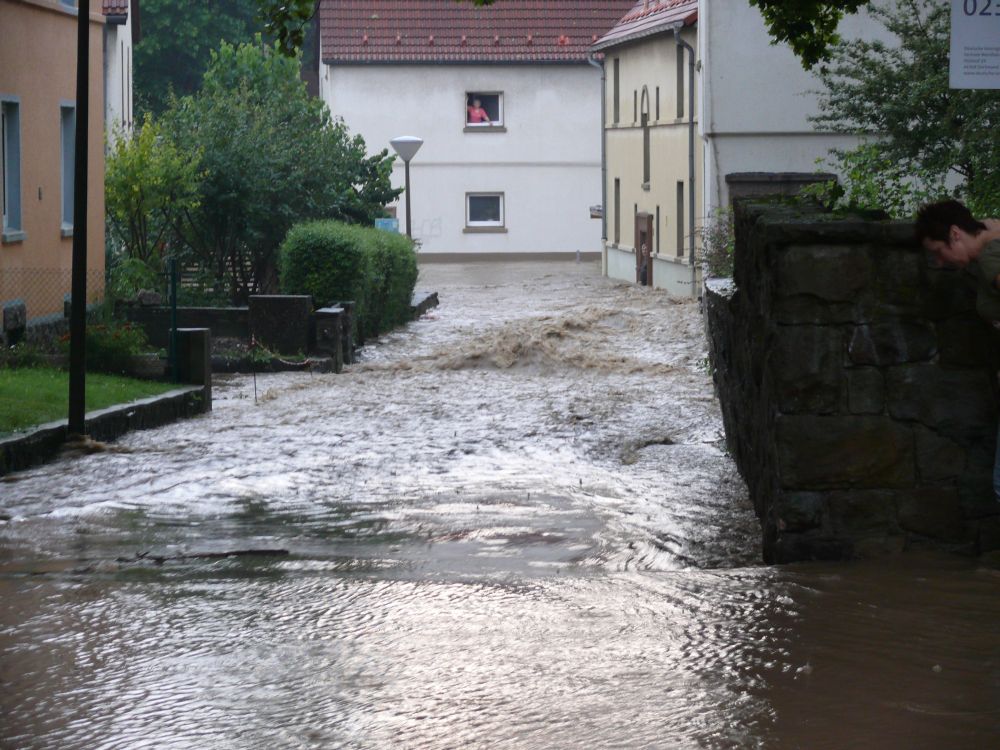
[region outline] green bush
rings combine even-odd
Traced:
[[[318,306],[325,306],[335,302],[353,300],[356,304],[357,332],[361,338],[376,335],[408,320],[411,298],[417,275],[416,257],[412,241],[404,236],[334,221],[323,221],[297,225],[289,232],[282,246],[280,256],[280,278],[282,291],[287,294],[310,294]]]
[[[148,338],[142,328],[131,324],[111,321],[107,323],[88,325],[86,329],[86,367],[88,371],[120,374],[128,371],[131,358],[149,350]],[[69,352],[69,335],[62,340],[65,351]]]

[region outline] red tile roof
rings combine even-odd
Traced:
[[[698,18],[698,0],[636,0],[630,12],[620,19],[616,25],[593,46],[593,50],[600,50],[657,33],[661,33],[676,24],[692,25]]]
[[[127,15],[129,10],[129,0],[103,0],[103,4],[102,11],[105,16],[114,15]]]
[[[323,62],[334,64],[386,63],[391,64],[464,63],[563,63],[584,62],[591,46],[633,6],[633,0],[497,0],[493,5],[480,7],[467,0],[322,0],[319,11]]]

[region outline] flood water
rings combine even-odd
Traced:
[[[283,374],[257,377],[239,376],[216,383],[214,412],[204,417],[124,437],[107,451],[67,457],[0,483],[0,621],[0,748],[427,748],[990,748],[1000,746],[1000,574],[973,560],[915,553],[876,562],[770,567],[760,564],[759,533],[743,485],[725,452],[697,305],[602,279],[595,264],[425,265],[419,287],[439,291],[442,305],[421,320],[365,349],[365,361],[341,375]],[[288,550],[288,555],[203,556],[241,550]]]

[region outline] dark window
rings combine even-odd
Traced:
[[[620,69],[619,58],[613,59],[613,123],[617,125],[620,121]]]
[[[620,235],[621,223],[620,219],[621,207],[621,198],[620,179],[615,177],[614,184],[614,241],[617,246],[620,242]]]
[[[677,45],[677,57],[676,68],[677,82],[676,86],[677,92],[677,118],[683,118],[685,113],[684,102],[685,87],[684,78],[684,48]]]
[[[483,193],[481,194],[467,194],[467,226],[503,226],[504,222],[503,199],[503,193]]]
[[[21,218],[20,163],[21,154],[20,133],[19,102],[3,100],[0,104],[0,150],[2,154],[0,161],[0,192],[2,192],[2,230],[18,230],[22,228]]]
[[[73,227],[74,197],[75,148],[76,113],[74,106],[62,106],[60,110],[61,118],[61,148],[62,178],[61,182],[62,192],[62,224],[64,229],[69,229]]]
[[[503,126],[503,94],[499,92],[466,92],[466,125],[470,127],[476,127]]]
[[[655,251],[658,255],[660,251],[660,206],[657,204],[656,209],[655,222],[656,220],[655,229]]]
[[[648,187],[650,182],[650,135],[649,112],[649,103],[648,90],[645,86],[642,91],[641,114],[641,124],[643,131],[643,183],[644,187]]]
[[[655,117],[656,121],[660,121],[660,88],[658,85],[655,89]]]
[[[684,217],[685,198],[684,193],[684,182],[678,181],[676,185],[677,195],[677,219],[676,223],[677,229],[677,257],[684,257],[684,252],[685,228]]]

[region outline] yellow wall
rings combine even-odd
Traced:
[[[684,117],[677,118],[677,58],[676,45],[672,34],[660,34],[641,41],[605,51],[607,106],[607,221],[608,247],[630,253],[634,252],[634,213],[646,211],[655,217],[658,206],[661,218],[654,228],[659,240],[659,258],[664,261],[677,260],[677,182],[684,182],[685,207],[683,217],[685,236],[681,261],[688,269],[688,236],[692,229],[688,224],[688,203],[692,192],[688,180],[688,52],[684,58]],[[644,86],[647,92],[650,129],[650,179],[648,185],[643,186],[643,131],[641,127],[642,93]],[[695,219],[700,222],[702,215],[702,139],[695,133]],[[620,238],[615,242],[615,178],[620,180],[621,201]],[[617,58],[619,71],[620,122],[614,124],[614,62]],[[683,31],[684,40],[697,49],[696,34],[694,28]],[[696,72],[695,122],[697,127],[698,99],[698,76]],[[659,119],[656,110],[656,90],[659,86]],[[655,237],[652,250],[658,249]]]
[[[57,0],[0,0],[0,95],[19,98],[21,160],[20,179],[24,240],[0,244],[0,302],[18,297],[26,300],[29,318],[63,310],[63,295],[69,292],[72,237],[61,237],[62,199],[61,174],[61,104],[75,102],[77,15]],[[88,219],[88,299],[103,297],[104,241],[104,150],[102,40],[104,23],[99,3],[93,0],[90,27],[90,65]]]

